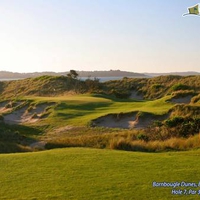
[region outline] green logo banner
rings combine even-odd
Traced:
[[[188,9],[188,13],[183,14],[183,16],[190,15],[196,15],[200,16],[199,8],[199,4],[196,5],[192,7],[189,7]]]

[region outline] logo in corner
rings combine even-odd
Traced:
[[[199,4],[196,5],[192,7],[189,7],[188,9],[188,13],[183,14],[183,16],[191,15],[195,15],[200,16],[199,5]]]

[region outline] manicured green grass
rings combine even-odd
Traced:
[[[171,97],[167,96],[157,100],[151,101],[140,101],[128,100],[110,99],[102,97],[95,97],[91,95],[70,95],[72,96],[48,97],[23,97],[26,99],[33,100],[38,103],[45,102],[55,102],[57,105],[52,111],[51,115],[46,120],[50,124],[54,124],[54,126],[60,126],[64,124],[71,125],[87,125],[91,120],[110,113],[114,113],[138,111],[151,112],[149,113],[161,114],[166,113],[173,105],[165,101]]]
[[[198,195],[177,196],[171,194],[172,188],[163,188],[165,187],[156,188],[152,186],[152,181],[163,182],[199,182],[200,172],[200,150],[185,152],[155,153],[141,153],[91,149],[71,148],[69,149],[59,149],[34,153],[12,154],[8,154],[0,155],[0,181],[1,185],[0,190],[0,198],[6,200],[49,200],[54,199],[58,200],[75,199],[79,200],[123,199],[141,200],[148,199],[155,200],[184,199],[199,199]],[[185,189],[183,186],[179,189]],[[196,190],[200,188],[192,188]]]

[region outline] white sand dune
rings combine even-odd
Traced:
[[[105,116],[98,118],[92,121],[92,126],[104,127],[111,128],[133,129],[142,129],[147,127],[152,124],[155,120],[164,120],[168,118],[169,116],[169,114],[161,115],[154,115],[146,112],[144,116],[140,116],[139,117],[138,112],[132,112],[132,113],[114,114],[109,114]]]
[[[3,113],[10,112],[15,108],[23,104],[25,102],[23,101],[19,101],[15,102],[9,101],[3,101],[5,102],[1,102],[0,105],[0,113]]]
[[[31,109],[27,109],[29,108],[29,105],[27,105],[21,108],[16,110],[11,113],[4,116],[4,121],[7,123],[11,124],[28,123],[32,123],[37,122],[45,111],[45,109],[53,103],[49,104],[45,103],[47,104],[41,104],[37,105]]]
[[[126,114],[128,115],[121,114],[124,116],[120,116],[116,114],[109,114],[105,116],[99,118],[93,121],[95,126],[101,126],[111,128],[131,128],[133,126],[136,119],[136,114],[138,113],[134,112],[136,113]]]
[[[6,123],[13,124],[22,123],[23,121],[23,115],[27,109],[28,107],[29,106],[25,106],[21,108],[12,112],[12,113],[5,115],[4,116],[4,120]]]

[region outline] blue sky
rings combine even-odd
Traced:
[[[171,0],[167,1],[153,0],[55,0],[0,0],[0,70],[19,72],[52,71],[69,71],[70,69],[81,70],[121,70],[137,72],[164,72],[187,71],[196,71],[200,72],[200,17],[196,16],[192,16],[182,17],[182,14],[187,12],[187,8],[200,2],[193,0]]]

